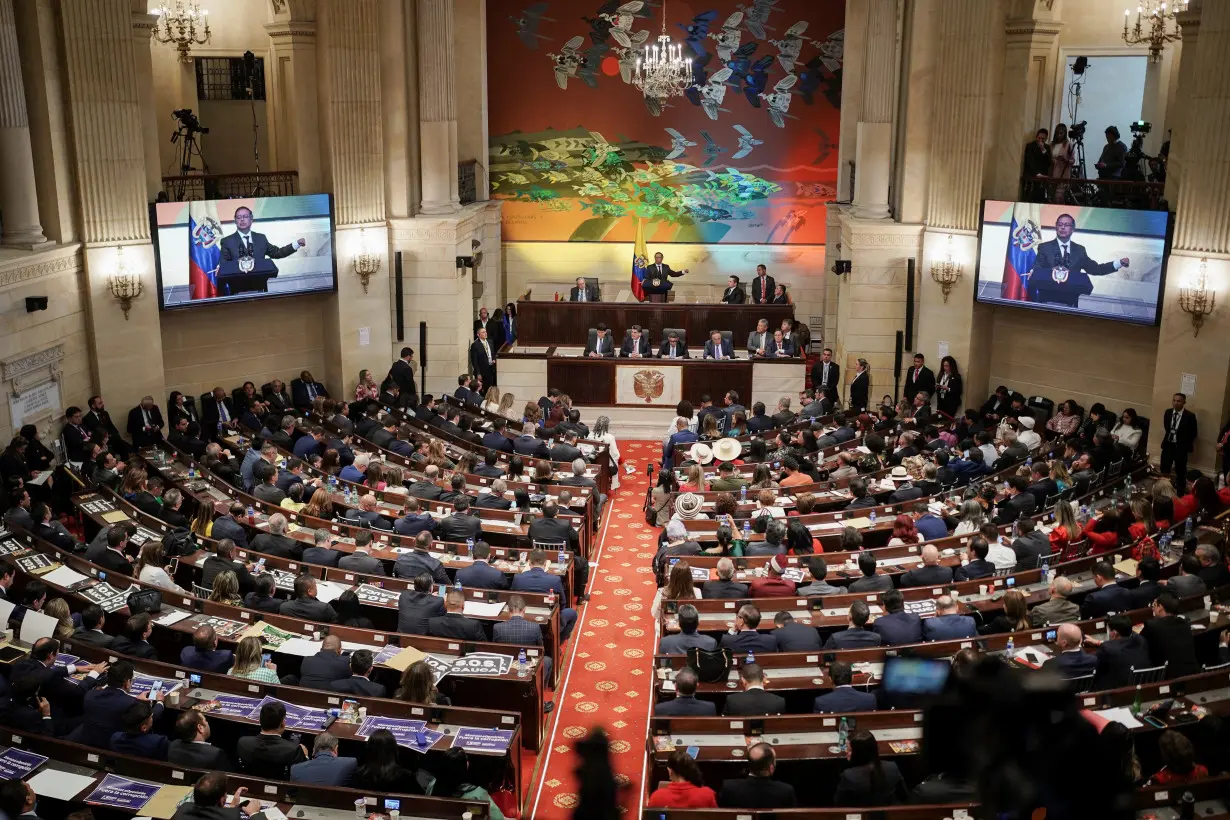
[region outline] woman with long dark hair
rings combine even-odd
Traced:
[[[517,311],[515,303],[509,302],[504,306],[503,321],[504,333],[503,340],[504,344],[511,344],[515,342],[518,335],[519,325],[517,321]]]
[[[484,788],[475,784],[470,776],[469,760],[465,750],[458,747],[452,747],[444,753],[434,768],[436,780],[432,790],[432,796],[488,802],[488,820],[504,820],[504,816]]]
[[[905,782],[895,762],[881,760],[876,739],[870,731],[860,730],[850,735],[847,756],[851,765],[841,774],[834,796],[834,806],[882,806],[902,802],[906,795]]]
[[[685,750],[677,749],[669,755],[666,763],[669,780],[669,784],[654,791],[649,796],[647,806],[651,808],[717,808],[716,796],[711,788],[704,786],[703,778],[698,764]]]
[[[356,770],[351,785],[356,788],[375,793],[410,794],[420,794],[421,790],[412,771],[401,766],[399,762],[399,749],[395,736],[388,729],[381,729],[374,732],[368,739],[363,761]]]
[[[938,410],[950,417],[957,416],[961,408],[963,393],[963,384],[956,361],[952,356],[944,356],[941,360],[936,389]]]

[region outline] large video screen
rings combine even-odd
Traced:
[[[983,208],[979,262],[975,290],[977,302],[1094,317],[1143,324],[1158,323],[1170,226],[1169,212],[1018,202],[986,201]]]
[[[332,201],[328,193],[298,196],[239,198],[155,204],[151,206],[158,272],[159,302],[163,309],[185,308],[205,304],[329,291],[337,288],[334,258]]]

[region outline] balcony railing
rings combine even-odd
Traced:
[[[163,193],[168,201],[181,201],[258,196],[280,196],[295,195],[297,188],[297,171],[272,171],[271,172],[205,175],[199,174],[163,177]]]
[[[1020,198],[1024,201],[1074,205],[1096,206],[1140,210],[1161,210],[1166,208],[1164,197],[1164,183],[1129,180],[1105,179],[1077,179],[1062,177],[1037,177],[1021,179]]]
[[[477,200],[477,161],[472,160],[458,163],[458,190],[460,204],[465,205],[473,203]]]

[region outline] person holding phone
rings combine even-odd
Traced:
[[[307,751],[296,739],[283,737],[286,730],[285,722],[286,710],[281,702],[269,702],[261,708],[259,719],[261,730],[259,734],[242,737],[237,742],[236,749],[240,764],[247,775],[277,780],[286,780],[290,767],[307,759]],[[259,658],[259,639],[252,638],[258,644],[257,653]]]

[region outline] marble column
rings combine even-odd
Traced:
[[[388,218],[406,218],[412,214],[411,186],[412,168],[410,161],[410,120],[407,72],[408,57],[406,51],[414,42],[408,38],[405,4],[399,0],[380,4],[380,93],[384,114],[382,118],[385,200]]]
[[[162,170],[160,166],[160,146],[153,77],[153,63],[151,49],[151,36],[158,18],[156,14],[132,13],[132,44],[139,86],[142,90],[141,99],[141,120],[145,159],[145,180],[148,199],[153,202],[162,188]]]
[[[1178,69],[1178,80],[1169,118],[1172,134],[1170,157],[1168,163],[1165,196],[1170,203],[1177,201],[1184,169],[1182,144],[1187,138],[1186,120],[1192,105],[1191,101],[1196,82],[1195,74],[1197,66],[1202,0],[1192,0],[1187,10],[1177,16],[1182,38]]]
[[[420,213],[427,215],[446,215],[456,213],[460,208],[457,181],[458,150],[454,75],[452,69],[454,38],[454,12],[452,0],[417,0],[417,24],[420,157],[422,195]]]
[[[1005,45],[1002,78],[1003,88],[1012,90],[1003,98],[995,136],[994,158],[991,169],[993,175],[991,196],[1009,201],[1017,199],[1021,172],[1022,149],[1040,127],[1051,131],[1050,117],[1054,107],[1054,75],[1063,69],[1059,61],[1059,38],[1062,22],[1051,19],[1008,19],[1005,24]]]
[[[129,0],[95,0],[89,4],[63,3],[60,7],[69,119],[76,173],[85,262],[85,290],[89,304],[91,347],[97,389],[116,408],[134,407],[144,395],[165,396],[165,379],[147,206],[141,96],[148,90],[140,87],[132,44],[132,22]],[[117,269],[117,246],[124,246],[124,266],[140,277],[145,292],[134,301],[127,319],[109,290],[108,279]]]
[[[1173,251],[1169,260],[1153,392],[1154,417],[1150,437],[1150,453],[1159,455],[1162,434],[1161,413],[1186,380],[1195,384],[1186,406],[1198,416],[1199,436],[1190,466],[1204,470],[1212,469],[1216,456],[1214,446],[1230,400],[1230,366],[1223,343],[1230,335],[1230,318],[1225,305],[1230,276],[1230,142],[1225,137],[1230,124],[1230,3],[1205,2],[1200,11],[1200,44],[1197,51],[1182,136],[1171,148],[1190,160],[1178,191]],[[1203,266],[1208,288],[1216,293],[1218,304],[1195,336],[1191,316],[1181,308],[1180,289],[1194,285]]]
[[[39,208],[30,131],[13,4],[13,0],[0,0],[0,213],[3,221],[0,225],[0,245],[13,248],[34,249],[47,243],[39,218]]]
[[[893,130],[898,62],[897,41],[897,0],[865,0],[867,18],[864,42],[862,109],[857,128],[854,205],[852,215],[866,219],[886,219],[890,217],[888,197],[892,168]]]
[[[270,60],[265,72],[272,92],[270,123],[270,143],[276,170],[297,170],[299,193],[316,193],[324,190],[320,137],[320,117],[317,60],[317,28],[315,19],[294,18],[264,25],[270,39]]]

